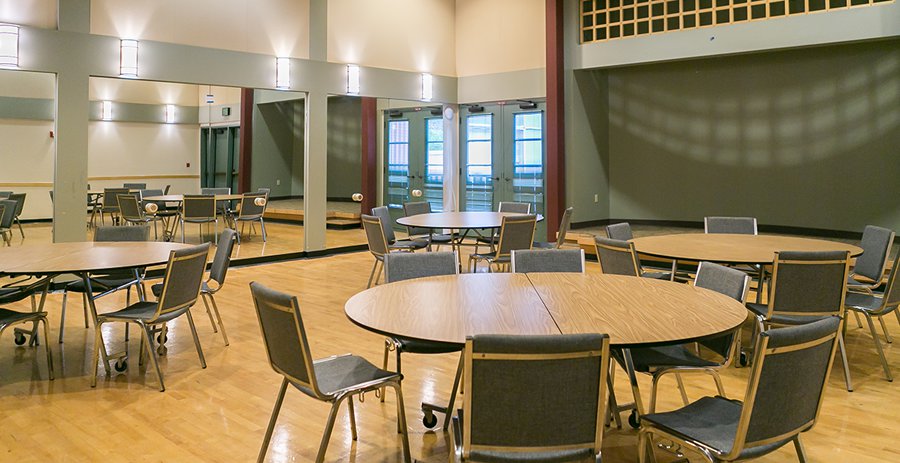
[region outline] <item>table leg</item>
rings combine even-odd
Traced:
[[[670,282],[671,281],[675,281],[675,278],[678,266],[678,261],[677,259],[673,259],[671,270]]]
[[[644,414],[644,410],[640,393],[635,369],[630,349],[623,349],[623,353],[624,357],[626,370],[634,397],[634,401],[635,409],[638,419]]]
[[[756,301],[757,305],[762,303],[762,295],[764,282],[765,272],[765,267],[764,263],[759,265],[758,280],[758,284],[757,288]]]
[[[98,316],[91,284],[90,279],[87,273],[82,273],[81,276],[85,286],[89,309],[95,328],[98,324]],[[105,345],[103,341],[101,332],[98,330],[96,335],[100,337],[99,342],[100,355],[102,360],[105,372],[107,376],[111,376],[108,355]]]

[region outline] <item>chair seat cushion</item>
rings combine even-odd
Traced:
[[[555,249],[556,247],[556,242],[551,242],[535,241],[532,246],[533,248],[542,249]]]
[[[464,348],[463,344],[448,343],[424,341],[407,338],[394,338],[394,341],[400,345],[401,352],[420,354],[436,354],[458,352]]]
[[[428,246],[428,242],[424,240],[396,240],[388,246],[392,249],[423,249]]]
[[[767,319],[766,318],[768,311],[768,306],[764,304],[751,303],[747,303],[746,306],[753,314],[759,317],[764,318],[768,323],[778,325],[800,325],[810,323],[824,319],[829,318],[828,316],[804,316],[784,315],[774,314],[771,318]]]
[[[641,275],[642,277],[647,278],[662,280],[671,280],[671,273],[667,272],[643,272]]]
[[[157,302],[153,301],[140,301],[117,311],[102,314],[98,316],[98,320],[105,321],[113,320],[124,321],[149,320],[155,315],[157,308]],[[161,323],[169,321],[179,316],[188,310],[185,308],[180,310],[174,311],[161,316],[156,321]]]
[[[93,292],[103,292],[129,284],[136,282],[136,278],[121,278],[97,277],[90,279]],[[83,279],[77,279],[66,285],[66,290],[70,292],[75,292],[82,293],[87,291]]]
[[[510,263],[510,256],[501,256],[500,258],[496,258],[496,253],[478,253],[476,254],[471,254],[470,257],[471,259],[484,260],[494,263]]]
[[[874,312],[880,310],[882,306],[882,298],[867,294],[851,292],[848,292],[845,297],[845,306],[853,310],[865,312]]]
[[[317,383],[320,391],[327,396],[332,397],[336,396],[339,392],[350,389],[355,389],[362,385],[372,385],[379,384],[398,377],[397,373],[380,369],[363,358],[355,355],[343,355],[314,361],[314,366]],[[311,390],[298,384],[292,383],[297,388],[308,395],[315,397]]]
[[[0,307],[0,326],[30,320],[34,320],[46,317],[46,312],[19,312],[6,309]]]
[[[677,345],[673,346],[650,347],[630,349],[636,372],[637,371],[645,373],[660,367],[697,367],[699,368],[719,366],[720,364],[697,356],[689,349],[683,345]],[[612,354],[620,364],[624,365],[624,356],[622,350],[616,348]]]
[[[151,292],[154,296],[158,298],[162,295],[163,283],[158,283],[151,286]],[[201,292],[210,292],[210,289],[206,281],[201,282]]]
[[[455,238],[455,236],[453,236],[446,234],[432,234],[431,237],[431,241],[434,243],[447,243],[452,242]]]
[[[19,301],[24,299],[30,296],[36,292],[33,290],[27,290],[23,288],[17,287],[9,287],[5,288],[0,288],[0,303],[10,303]]]

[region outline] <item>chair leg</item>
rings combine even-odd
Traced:
[[[880,323],[887,343],[892,343],[892,338],[885,323],[883,319],[883,316],[878,316],[878,319]]]
[[[24,240],[25,237],[23,228],[21,223],[18,217],[15,217],[14,219],[17,224],[20,231],[21,236]]]
[[[99,354],[102,347],[102,337],[101,332],[102,322],[98,322],[95,327],[94,346],[93,345],[91,371],[92,369],[91,388],[96,387],[98,371]]]
[[[389,355],[390,350],[397,347],[390,338],[385,338],[385,342],[383,360],[383,370],[387,370],[388,367]],[[385,395],[386,387],[383,387],[379,390],[380,400],[383,403],[385,400]]]
[[[203,302],[209,319],[215,334],[218,330],[207,300],[207,293],[201,292],[200,296]]]
[[[52,354],[49,342],[49,337],[48,322],[46,318],[41,318],[40,320],[43,327],[45,342],[45,346],[47,358],[48,365],[49,379],[52,380],[54,379],[54,367],[53,363]]]
[[[843,334],[838,332],[838,341],[844,373],[845,378],[845,382],[848,392],[852,392],[853,390],[847,357],[846,352]]]
[[[857,323],[858,328],[863,328],[863,326],[861,320],[859,316],[859,313],[855,312],[853,312]]]
[[[268,446],[281,408],[288,384],[287,378],[284,378],[278,394],[275,403],[264,438],[257,460],[258,463],[264,462]]]
[[[796,452],[798,456],[799,463],[806,463],[807,459],[806,454],[804,448],[800,439],[800,435],[799,434],[794,437],[793,441]]]
[[[328,444],[332,433],[337,412],[338,412],[340,403],[343,399],[343,397],[338,397],[333,402],[322,438],[316,459],[316,463],[323,463]]]
[[[65,321],[66,307],[67,297],[68,293],[66,289],[64,289],[63,294],[62,304],[61,308],[59,333],[58,338],[58,343],[64,343],[64,327]],[[87,318],[85,316],[85,321]]]
[[[886,378],[890,383],[893,380],[887,360],[886,360],[881,341],[878,335],[871,315],[867,313],[864,314],[872,336],[883,367]]]
[[[207,367],[205,359],[200,343],[197,333],[196,328],[189,309],[186,313],[191,330],[196,349],[199,357],[202,368],[206,368]]]
[[[184,230],[185,228],[183,219],[179,221],[180,225],[181,233],[182,243],[185,243],[185,234]]]
[[[401,388],[401,384],[398,380],[393,386],[395,388],[397,404],[398,426],[400,428],[401,438],[404,456],[404,462],[409,463],[411,462],[411,455],[409,443],[407,424],[405,412],[405,407]]]
[[[223,337],[224,342],[225,346],[229,346],[229,342],[227,336],[221,316],[217,306],[217,304],[213,295],[209,294],[208,296],[210,300],[213,310],[215,316],[217,320],[219,328]]]
[[[677,385],[679,390],[685,406],[689,404],[689,400],[685,390],[685,388],[680,374],[676,372],[675,374]]]
[[[460,359],[452,388],[445,415],[444,425],[444,429],[448,430],[451,419],[454,413],[455,401],[461,380],[464,366],[464,359],[465,357],[461,351],[460,355]]]
[[[717,392],[719,396],[723,397],[727,397],[724,386],[721,380],[719,373],[715,370],[710,369],[706,372],[711,375],[713,378],[717,388]]]
[[[88,296],[86,292],[82,294],[83,311],[84,319],[84,326],[86,329],[89,328],[89,317],[90,319],[89,311],[89,307],[90,301],[88,300]]]
[[[157,351],[153,347],[152,339],[153,339],[149,326],[148,326],[142,322],[137,322],[142,328],[147,339],[147,346],[149,351],[149,356],[154,368],[156,371],[159,382],[160,392],[164,392],[165,390],[164,382],[159,363]]]
[[[348,397],[348,409],[351,428],[351,435],[353,441],[357,441],[358,437],[354,406],[353,397],[352,395]]]
[[[368,282],[366,287],[370,289],[373,285],[373,278],[375,278],[376,273],[376,269],[378,269],[379,260],[377,259],[376,259],[373,265]],[[377,284],[377,280],[375,280],[376,285]],[[380,273],[379,271],[379,275],[380,277]]]
[[[267,238],[266,230],[263,218],[261,216],[260,220],[261,228],[261,234],[264,242],[266,242]]]

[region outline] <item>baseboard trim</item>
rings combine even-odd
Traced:
[[[759,231],[765,233],[775,233],[828,238],[847,239],[853,239],[857,240],[861,238],[863,232],[852,231],[778,225],[766,224],[758,224]],[[574,230],[586,228],[604,226],[616,223],[627,222],[633,225],[643,225],[667,227],[693,228],[700,230],[704,229],[702,221],[655,220],[647,219],[602,219],[590,221],[580,222],[571,224],[570,228]]]

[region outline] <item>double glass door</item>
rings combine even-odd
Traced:
[[[205,127],[201,129],[201,187],[230,187],[232,192],[238,192],[238,178],[240,127]]]
[[[439,108],[433,111],[427,108],[423,110],[396,111],[385,114],[386,151],[384,201],[389,208],[394,219],[403,216],[403,203],[415,201],[429,201],[433,212],[443,211],[443,122]]]

